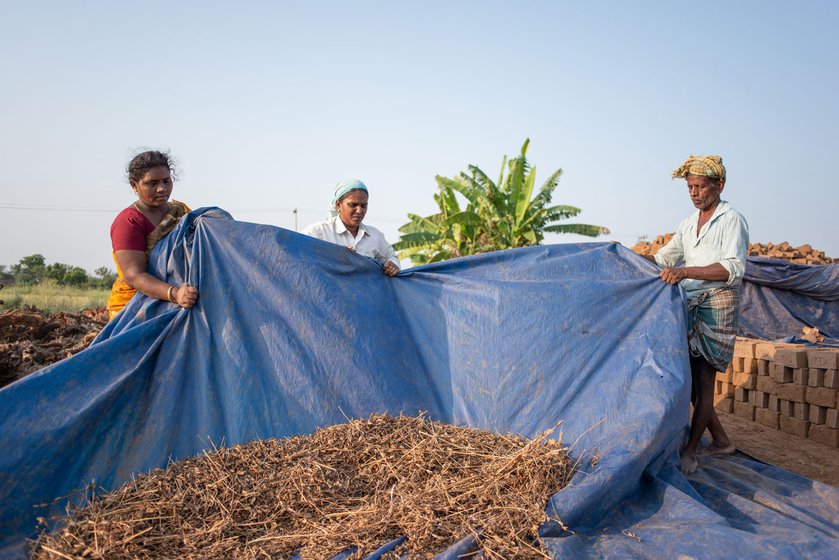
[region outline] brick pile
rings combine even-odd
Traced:
[[[802,345],[784,344],[738,337],[733,360],[727,371],[717,373],[715,388],[715,405],[717,409],[772,428],[833,447],[839,447],[839,349],[807,348]]]
[[[811,245],[807,244],[796,247],[792,247],[787,241],[778,244],[768,243],[764,244],[760,243],[749,244],[748,255],[787,260],[794,263],[819,265],[839,262],[839,258],[835,259],[829,257],[822,251],[813,249]],[[672,233],[657,236],[652,242],[641,241],[632,247],[633,251],[641,255],[652,255],[669,242],[673,235]]]
[[[630,249],[640,255],[654,255],[665,245],[670,241],[674,234],[672,233],[666,233],[668,234],[658,235],[652,242],[640,241]]]
[[[787,242],[783,242],[776,245],[770,243],[764,244],[758,243],[749,245],[748,255],[787,260],[794,263],[805,264],[829,264],[833,262],[839,262],[839,259],[833,259],[829,257],[822,251],[815,250],[809,244],[793,247]]]

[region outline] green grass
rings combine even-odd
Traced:
[[[77,288],[66,286],[61,286],[52,281],[45,281],[37,285],[25,285],[7,286],[0,290],[0,298],[4,303],[0,306],[2,310],[17,308],[27,305],[33,306],[42,311],[49,313],[67,312],[76,313],[83,309],[105,307],[110,293],[110,289],[104,288]]]

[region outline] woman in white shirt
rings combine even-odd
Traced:
[[[344,246],[362,255],[378,260],[383,261],[383,272],[389,276],[395,276],[399,271],[399,261],[392,247],[386,240],[381,231],[371,226],[362,223],[367,211],[368,201],[368,190],[365,184],[359,180],[339,181],[332,201],[331,218],[309,225],[301,232],[312,237]]]

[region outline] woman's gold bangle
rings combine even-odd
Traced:
[[[167,298],[169,302],[177,304],[177,300],[173,299],[172,294],[172,290],[176,288],[175,287],[170,285],[167,291]]]

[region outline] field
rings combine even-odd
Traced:
[[[77,288],[66,286],[61,286],[52,281],[45,281],[36,285],[5,286],[0,293],[0,310],[14,309],[21,308],[25,305],[31,306],[50,314],[62,312],[76,313],[83,309],[95,309],[105,307],[110,293],[110,289],[104,289]]]

